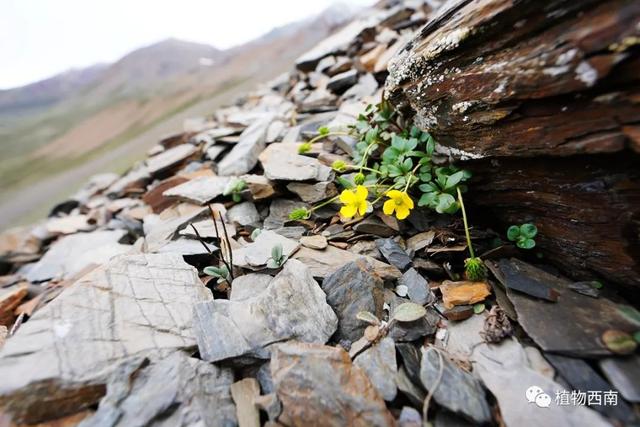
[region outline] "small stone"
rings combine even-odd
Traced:
[[[423,305],[430,304],[435,300],[435,296],[431,291],[427,281],[413,268],[409,268],[399,280],[397,284],[406,286],[408,289],[408,295],[410,300],[418,304]]]
[[[375,78],[372,74],[367,73],[361,76],[357,84],[353,86],[345,92],[342,96],[343,99],[362,99],[374,95],[378,88],[378,83]]]
[[[411,259],[403,249],[399,245],[397,242],[390,238],[378,239],[375,241],[378,248],[385,259],[390,263],[402,271],[406,271],[410,267],[412,263]]]
[[[311,184],[294,182],[287,184],[287,189],[300,197],[300,199],[307,203],[316,203],[335,196],[338,194],[337,188],[333,182],[326,181]]]
[[[163,195],[164,191],[165,191],[184,183],[188,181],[186,178],[178,176],[174,176],[162,181],[158,182],[143,195],[142,200],[151,207],[154,213],[159,213],[170,206],[176,203],[172,198]]]
[[[449,320],[454,321],[460,321],[465,320],[469,318],[474,315],[474,310],[472,305],[459,305],[447,310],[443,312],[444,316]]]
[[[265,177],[261,175],[244,175],[239,178],[245,182],[253,200],[254,201],[259,201],[267,199],[271,197],[275,194],[275,191],[273,183]]]
[[[337,270],[346,263],[362,258],[360,255],[329,245],[325,250],[316,250],[303,247],[299,249],[293,257],[308,265],[311,270],[314,277],[319,278],[325,278]],[[371,265],[375,274],[386,280],[391,280],[398,279],[401,275],[397,268],[370,257],[365,257]]]
[[[367,311],[372,313],[377,317],[381,319],[384,301],[384,284],[381,278],[375,274],[373,267],[365,258],[361,258],[344,265],[324,279],[322,287],[327,295],[327,301],[337,314],[339,321],[338,330],[335,337],[336,340],[348,340],[353,342],[359,339],[363,334],[367,324],[356,318],[359,311]]]
[[[358,233],[363,234],[371,234],[380,237],[390,237],[396,235],[397,231],[391,228],[378,218],[376,217],[370,216],[354,225],[353,229]]]
[[[484,282],[474,282],[464,281],[458,282],[444,281],[439,288],[442,294],[444,307],[450,309],[457,305],[471,305],[482,301],[491,294],[491,290],[488,284]]]
[[[492,417],[482,384],[470,374],[460,368],[452,362],[443,354],[431,347],[423,351],[420,374],[421,380],[425,388],[433,391],[433,398],[436,402],[452,412],[463,415],[478,424],[489,422]],[[439,384],[435,387],[437,378],[441,378]]]
[[[338,321],[335,314],[325,300],[325,294],[311,275],[308,268],[296,260],[288,260],[281,272],[269,283],[266,289],[252,297],[238,301],[220,300],[212,300],[195,304],[194,328],[202,360],[213,362],[244,356],[268,358],[272,344],[286,340],[295,339],[306,342],[325,343],[334,333]]]
[[[321,250],[326,248],[328,244],[327,240],[324,236],[320,235],[313,235],[311,236],[304,236],[300,238],[300,243],[305,247],[312,249],[316,249]]]
[[[242,226],[259,226],[261,219],[254,203],[246,201],[235,205],[228,209],[226,216],[227,220],[230,222],[238,224]]]
[[[231,391],[233,399],[236,405],[236,412],[239,426],[248,427],[260,427],[260,417],[258,409],[254,403],[255,399],[260,395],[260,387],[257,380],[254,378],[245,378],[231,385]]]
[[[273,180],[302,181],[314,180],[315,181],[328,181],[332,174],[332,169],[322,164],[316,159],[298,154],[298,144],[292,144],[278,143],[269,145],[260,155],[259,159],[264,169],[264,173],[267,178]]]
[[[191,144],[180,144],[148,159],[146,163],[147,170],[152,176],[171,169],[177,170],[180,166],[184,164],[199,151],[197,147]]]
[[[14,315],[14,311],[25,297],[28,295],[28,286],[26,282],[16,284],[6,287],[0,287],[0,325],[12,326],[15,317]]]
[[[391,338],[385,337],[378,343],[373,345],[356,357],[353,364],[363,369],[369,378],[373,385],[378,391],[385,401],[391,401],[396,398],[397,390],[395,379],[397,372],[396,352],[394,343]]]
[[[327,89],[335,93],[339,93],[343,92],[347,89],[355,84],[358,80],[358,73],[356,69],[352,69],[345,72],[335,75],[328,81],[326,85]]]
[[[278,345],[271,358],[271,369],[276,393],[282,403],[283,409],[278,421],[284,425],[299,426],[320,424],[327,427],[356,426],[390,427],[395,425],[395,421],[386,407],[383,399],[369,380],[364,371],[357,366],[353,366],[348,354],[342,348],[292,342]]]
[[[273,114],[264,114],[264,116],[256,120],[247,128],[241,133],[239,141],[218,165],[218,173],[223,176],[240,175],[250,172],[257,164],[259,154],[264,150],[266,134],[268,128],[273,118]]]
[[[289,214],[294,210],[300,208],[306,208],[310,207],[306,203],[298,201],[285,199],[274,199],[269,206],[269,215],[264,221],[264,229],[277,229],[283,227],[287,222],[291,221],[289,218]]]

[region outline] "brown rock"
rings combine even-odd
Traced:
[[[176,202],[174,200],[168,197],[163,196],[163,192],[180,184],[187,182],[187,178],[179,176],[174,176],[162,181],[146,192],[142,198],[143,201],[151,207],[154,213],[159,213]]]
[[[352,364],[348,354],[342,349],[322,345],[291,342],[277,346],[271,360],[271,370],[275,391],[282,403],[283,409],[278,421],[287,426],[355,426],[395,426],[395,420],[387,409],[383,400],[362,369]]]
[[[0,325],[11,326],[14,320],[14,309],[19,306],[21,302],[28,294],[28,284],[25,282],[5,288],[0,288]]]
[[[443,301],[445,308],[449,309],[459,305],[471,305],[483,301],[487,296],[491,294],[490,287],[486,282],[470,282],[466,281],[458,282],[444,281],[440,288],[443,297]]]

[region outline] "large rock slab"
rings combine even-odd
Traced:
[[[124,230],[115,230],[111,231],[97,231],[89,233],[80,233],[64,237],[55,242],[40,260],[26,274],[27,281],[38,282],[56,278],[64,279],[70,277],[74,274],[79,272],[90,264],[101,264],[107,262],[114,256],[125,253],[131,250],[132,246],[117,243],[126,234]]]
[[[155,175],[161,173],[170,169],[174,169],[178,167],[194,156],[199,150],[197,147],[191,144],[180,144],[148,159],[146,165],[147,170],[151,175]]]
[[[244,130],[240,136],[240,140],[218,165],[218,173],[223,176],[238,175],[246,174],[257,165],[259,154],[265,149],[265,143],[266,133],[270,124],[273,119],[273,114],[267,113],[260,118],[254,121],[249,127]]]
[[[393,401],[397,394],[396,378],[398,368],[396,358],[396,350],[393,338],[385,337],[376,344],[373,345],[356,357],[353,363],[363,369],[373,384],[385,401]]]
[[[250,268],[264,267],[272,256],[272,249],[277,245],[282,245],[282,255],[288,257],[300,246],[297,241],[290,239],[270,230],[263,230],[253,242],[244,247],[233,250],[234,259],[233,264],[241,267]]]
[[[272,355],[270,367],[276,394],[284,406],[278,421],[287,426],[351,426],[358,427],[381,426],[395,426],[395,421],[386,407],[382,398],[367,377],[364,371],[352,364],[348,354],[342,348],[293,342],[278,345]]]
[[[290,339],[295,339],[305,342],[325,343],[335,331],[338,322],[335,314],[326,302],[325,295],[305,265],[295,260],[289,260],[281,271],[264,290],[251,297],[233,301],[225,300],[214,300],[198,303],[195,307],[195,330],[201,357],[205,360],[212,362],[243,356],[269,358],[270,346],[274,343]]]
[[[346,340],[354,342],[361,338],[368,324],[356,318],[359,311],[368,311],[381,318],[383,313],[384,297],[384,282],[375,272],[371,264],[363,257],[344,265],[326,277],[321,286],[327,295],[327,301],[337,314],[339,323],[335,339],[340,340]]]
[[[235,410],[230,389],[233,379],[233,373],[231,369],[219,367],[188,356],[180,351],[158,362],[152,362],[147,367],[148,359],[135,359],[121,365],[108,381],[106,396],[102,400],[96,413],[80,423],[79,427],[119,427],[142,426],[169,427],[187,427],[196,425],[209,426],[232,427],[237,425]]]
[[[263,167],[265,176],[269,179],[274,180],[299,181],[328,181],[332,173],[332,169],[324,165],[314,158],[297,154],[299,144],[279,143],[275,143],[270,145],[260,154],[259,159]]]
[[[17,421],[36,422],[74,412],[97,402],[103,394],[108,376],[121,361],[132,356],[161,355],[180,349],[193,349],[196,343],[191,327],[193,303],[211,298],[210,291],[203,286],[195,269],[187,264],[176,254],[137,254],[118,256],[102,267],[96,269],[72,285],[53,301],[35,313],[4,346],[0,352],[0,407]]]
[[[231,178],[227,177],[209,176],[205,176],[194,179],[173,187],[163,192],[162,195],[166,197],[175,197],[185,201],[201,205],[205,205],[223,194],[225,189]]]

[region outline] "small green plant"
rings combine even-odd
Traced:
[[[237,178],[232,178],[228,183],[223,192],[223,196],[227,196],[231,195],[233,201],[237,203],[241,201],[242,197],[241,192],[247,187],[245,181],[241,179]]]
[[[224,265],[220,267],[211,266],[205,267],[203,271],[204,273],[217,279],[217,283],[219,284],[224,282],[231,283],[231,278],[229,269]]]
[[[312,148],[312,144],[308,142],[304,142],[306,143],[301,143],[298,147],[298,154],[304,154],[310,152]]]
[[[510,241],[514,241],[519,248],[524,249],[531,249],[535,247],[536,243],[534,239],[538,232],[537,228],[534,224],[526,223],[519,226],[515,225],[510,226],[507,231],[507,237]]]
[[[271,253],[271,257],[269,259],[267,263],[267,267],[273,269],[279,268],[286,262],[287,258],[283,253],[283,249],[282,244],[278,243],[272,247]]]
[[[459,205],[462,211],[463,220],[468,248],[470,256],[469,258],[465,259],[464,263],[465,267],[465,273],[468,280],[475,281],[481,281],[486,279],[487,273],[486,267],[481,258],[475,256],[471,240],[470,235],[466,212],[461,191],[458,187],[457,192]]]
[[[250,237],[252,241],[255,241],[259,235],[260,235],[262,231],[260,228],[255,228],[251,233]]]

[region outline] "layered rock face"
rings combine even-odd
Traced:
[[[536,1],[481,0],[448,2],[392,61],[386,87],[388,100],[413,117],[419,126],[431,132],[441,145],[439,151],[462,160],[476,159],[464,165],[477,173],[474,191],[469,197],[495,226],[529,221],[541,224],[540,246],[551,259],[577,276],[601,275],[628,286],[640,286],[639,250],[640,187],[638,171],[640,167],[640,104],[638,100],[640,65],[638,50],[640,3],[631,1],[556,1],[543,5]]]

